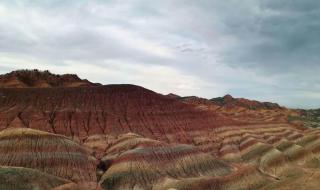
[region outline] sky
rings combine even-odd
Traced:
[[[49,70],[56,74],[74,73],[93,82],[105,84],[136,84],[163,94],[172,93],[184,96],[194,95],[209,98],[230,94],[234,96],[264,101],[272,101],[291,108],[320,108],[320,0],[173,0],[86,0],[0,0],[0,74],[19,69],[32,69]]]

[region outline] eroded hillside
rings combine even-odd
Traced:
[[[23,71],[23,83],[10,82],[11,85],[0,88],[0,189],[84,190],[203,190],[228,190],[253,189],[258,190],[277,189],[317,189],[320,184],[318,180],[320,173],[320,130],[306,126],[302,122],[291,119],[303,117],[301,111],[288,109],[273,103],[234,98],[229,95],[221,98],[207,99],[196,97],[182,97],[172,94],[166,96],[135,85],[66,85],[70,80],[61,76],[45,73],[35,76],[35,71]],[[12,74],[0,77],[0,83],[4,85],[3,80]],[[44,81],[51,85],[37,85]]]
[[[189,134],[193,131],[205,129],[211,129],[221,125],[240,124],[231,119],[209,112],[197,109],[193,106],[162,95],[138,86],[130,85],[106,85],[108,86],[67,88],[27,88],[1,89],[0,94],[0,128],[3,129],[11,127],[27,127],[70,136],[76,136],[83,139],[93,134],[119,134],[132,132],[156,139],[173,142],[190,142]]]
[[[235,98],[230,95],[225,95],[227,96],[217,98],[207,99],[202,98],[193,96],[189,97],[180,97],[176,98],[186,103],[194,105],[199,109],[206,110],[216,114],[225,116],[239,122],[249,123],[253,124],[264,123],[287,123],[292,121],[288,118],[293,117],[301,116],[301,112],[298,110],[289,109],[282,107],[275,103],[266,102],[262,102],[240,98]]]

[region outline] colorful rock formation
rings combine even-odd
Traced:
[[[41,172],[37,170],[27,168],[15,167],[5,167],[1,166],[0,169],[0,189],[3,190],[50,190],[55,187],[59,186],[66,183],[70,183],[70,181],[54,176]]]
[[[318,129],[303,126],[301,122],[296,122],[295,118],[301,118],[302,111],[288,109],[272,103],[266,103],[228,96],[212,99],[207,99],[196,97],[182,97],[172,94],[165,96],[135,85],[97,85],[72,75],[54,75],[46,71],[36,71],[19,71],[0,76],[0,189],[17,190],[31,189],[76,190],[145,190],[228,190],[251,189],[259,190],[316,189],[320,185],[318,181],[320,164],[320,133]]]
[[[275,103],[265,102],[260,102],[252,100],[241,98],[234,98],[230,95],[225,95],[227,96],[217,98],[209,99],[211,100],[193,96],[189,97],[184,97],[176,98],[186,103],[197,106],[198,109],[210,111],[211,112],[227,118],[231,118],[236,121],[246,123],[256,124],[263,123],[261,124],[276,123],[289,123],[289,117],[299,116],[302,113],[298,110],[289,109],[282,107]]]
[[[120,137],[106,152],[107,156],[102,159],[101,168],[105,170],[100,182],[102,187],[106,189],[156,189],[162,188],[163,183],[171,183],[174,185],[188,179],[199,178],[203,176],[211,177],[224,176],[229,174],[232,172],[233,168],[227,164],[214,158],[211,156],[200,151],[195,147],[188,145],[171,145],[154,140],[149,139],[133,134],[129,134]]]
[[[90,135],[99,134],[110,134],[117,135],[125,133],[132,132],[152,138],[169,142],[176,142],[187,143],[191,141],[188,135],[190,131],[215,128],[222,125],[239,124],[230,118],[221,117],[217,114],[197,109],[192,105],[187,104],[175,99],[170,98],[138,86],[130,85],[106,85],[108,86],[68,88],[30,88],[0,89],[0,129],[12,127],[27,127],[64,135],[69,136],[76,136],[85,139]]]
[[[91,157],[86,150],[86,149],[69,139],[63,136],[58,135],[26,128],[19,128],[17,129],[8,129],[0,132],[0,166],[8,166],[30,168],[35,169],[59,177],[73,181],[96,181],[96,162],[95,158]]]

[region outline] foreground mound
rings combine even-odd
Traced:
[[[121,190],[132,189],[168,189],[172,188],[177,189],[221,189],[229,187],[232,188],[232,181],[237,181],[239,172],[242,172],[241,176],[245,179],[250,171],[247,170],[235,171],[238,170],[228,164],[212,157],[211,155],[203,153],[193,146],[187,145],[172,145],[149,139],[133,134],[127,134],[119,138],[107,151],[107,156],[103,158],[99,168],[105,171],[100,181],[102,188],[107,189]],[[244,187],[249,187],[253,184],[247,182],[242,185]],[[252,183],[259,183],[260,177],[255,177],[256,181],[252,181]],[[259,176],[253,168],[250,174]]]
[[[23,128],[17,129],[10,129],[0,132],[0,151],[1,155],[0,160],[0,165],[5,166],[13,166],[37,169],[43,172],[74,181],[88,181],[95,180],[95,159],[89,156],[89,155],[85,149],[76,143],[63,136],[57,135],[35,130]]]
[[[50,190],[55,187],[68,183],[70,183],[71,182],[45,173],[40,172],[37,170],[25,168],[11,167],[0,167],[0,189],[3,190]]]

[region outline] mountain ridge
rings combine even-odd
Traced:
[[[17,70],[6,74],[0,75],[0,88],[46,88],[69,87],[78,87],[99,86],[100,84],[91,82],[86,79],[80,79],[77,75],[73,74],[62,74],[64,75],[52,74],[49,70],[42,71],[35,69],[31,70]]]

